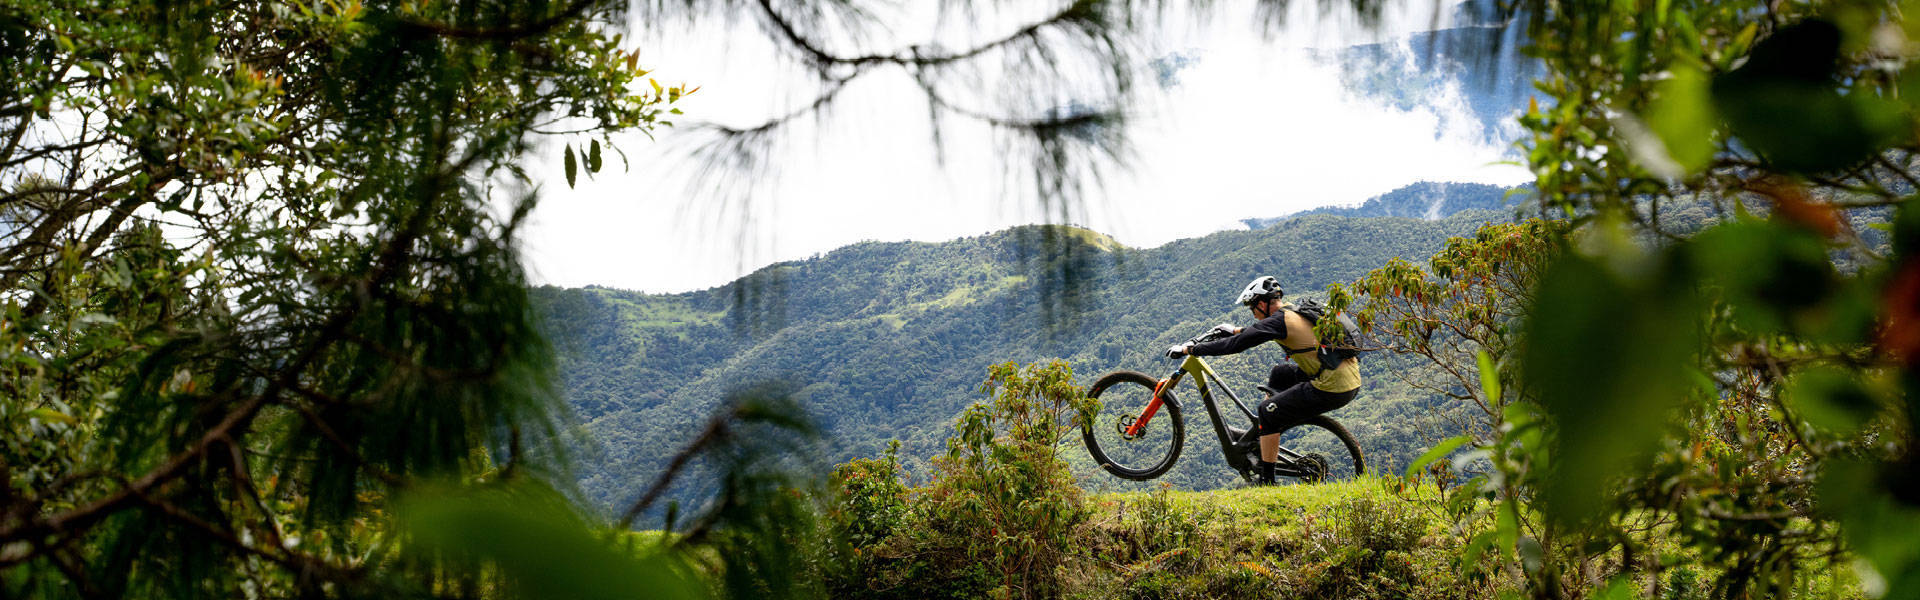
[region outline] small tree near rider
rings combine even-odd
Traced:
[[[1248,307],[1257,321],[1244,328],[1228,324],[1216,325],[1215,330],[1233,333],[1230,337],[1200,343],[1175,345],[1166,354],[1173,359],[1187,355],[1208,356],[1235,354],[1269,341],[1279,344],[1293,364],[1279,363],[1272,368],[1264,389],[1269,395],[1258,407],[1257,432],[1259,436],[1260,461],[1258,465],[1258,484],[1274,484],[1280,433],[1314,416],[1340,408],[1352,401],[1361,385],[1357,358],[1348,358],[1333,366],[1323,365],[1318,356],[1319,342],[1309,321],[1281,300],[1284,293],[1274,276],[1263,276],[1248,284],[1238,297],[1238,302]]]

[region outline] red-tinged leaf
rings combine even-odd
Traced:
[[[1879,334],[1879,345],[1885,351],[1901,359],[1911,368],[1920,365],[1920,258],[1909,258],[1885,289],[1883,302],[1886,312],[1885,324]]]
[[[1755,191],[1767,196],[1775,201],[1779,215],[1791,222],[1810,228],[1825,237],[1832,238],[1840,233],[1846,225],[1831,205],[1811,199],[1802,188],[1796,185],[1764,182],[1755,187]]]

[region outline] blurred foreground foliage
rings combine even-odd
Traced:
[[[1920,414],[1911,400],[1920,387],[1920,192],[1913,172],[1920,112],[1914,103],[1915,5],[1875,2],[1661,2],[1524,2],[1504,7],[1531,31],[1529,51],[1549,67],[1538,87],[1550,97],[1522,115],[1540,215],[1570,223],[1567,235],[1536,235],[1530,260],[1459,277],[1459,261],[1437,256],[1428,270],[1393,264],[1354,284],[1346,305],[1389,317],[1373,324],[1396,351],[1414,351],[1453,375],[1457,394],[1497,399],[1478,432],[1439,444],[1407,473],[1465,480],[1461,501],[1460,526],[1483,528],[1465,548],[1463,565],[1491,556],[1534,597],[1662,597],[1663,571],[1711,574],[1702,591],[1719,598],[1807,597],[1823,574],[1851,571],[1869,597],[1920,598],[1920,477],[1914,437]],[[1458,294],[1462,282],[1497,292],[1493,302]],[[1673,214],[1699,215],[1703,205],[1709,218],[1675,226]],[[1428,352],[1437,325],[1450,353]]]
[[[607,584],[602,596],[680,580],[673,564],[628,561],[591,537],[563,483],[564,413],[551,386],[551,354],[535,327],[514,233],[537,199],[523,166],[540,138],[589,141],[616,131],[652,129],[679,91],[629,91],[645,74],[619,39],[619,3],[597,1],[197,2],[8,0],[0,4],[0,401],[0,597],[306,597],[528,595]]]

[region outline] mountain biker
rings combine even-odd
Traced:
[[[1238,297],[1238,302],[1251,310],[1257,321],[1244,328],[1226,324],[1216,326],[1215,330],[1233,334],[1229,337],[1207,342],[1175,345],[1166,352],[1170,358],[1179,358],[1186,355],[1214,356],[1238,353],[1272,340],[1282,347],[1293,364],[1279,363],[1272,368],[1265,389],[1270,395],[1259,405],[1257,430],[1259,434],[1258,484],[1274,484],[1280,433],[1314,416],[1343,407],[1353,400],[1361,384],[1356,357],[1341,361],[1336,368],[1324,368],[1316,354],[1319,344],[1310,322],[1281,300],[1284,293],[1275,277],[1263,276],[1249,283]]]

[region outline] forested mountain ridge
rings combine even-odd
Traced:
[[[1330,283],[1351,280],[1397,256],[1421,262],[1451,237],[1470,234],[1480,223],[1507,216],[1493,211],[1466,211],[1436,221],[1402,218],[1350,218],[1317,213],[1279,220],[1259,230],[1221,232],[1145,250],[1125,247],[1104,234],[1065,226],[1031,226],[946,242],[861,242],[809,260],[778,263],[718,289],[659,296],[602,288],[538,288],[533,293],[559,354],[565,396],[600,448],[580,460],[581,486],[605,507],[626,501],[703,422],[722,397],[753,386],[772,385],[798,398],[830,436],[828,461],[879,454],[889,439],[903,440],[902,458],[912,466],[937,452],[955,414],[974,401],[988,364],[1062,357],[1072,362],[1082,386],[1113,368],[1160,371],[1171,367],[1158,353],[1217,322],[1249,320],[1230,300],[1242,284],[1259,274],[1274,274],[1294,296],[1317,293]],[[1364,399],[1339,413],[1381,460],[1417,451],[1425,439],[1415,430],[1422,400],[1382,388],[1376,376]],[[1188,443],[1196,452],[1168,477],[1180,486],[1204,488],[1228,482],[1228,474],[1194,434]],[[1216,369],[1247,390],[1281,354],[1265,349],[1215,361]]]
[[[1436,219],[1467,210],[1506,211],[1514,206],[1508,192],[1517,189],[1486,184],[1449,182],[1417,182],[1369,199],[1357,205],[1320,207],[1280,217],[1244,219],[1240,221],[1253,229],[1268,227],[1286,220],[1308,215],[1321,214],[1351,217],[1402,217],[1426,219]]]

